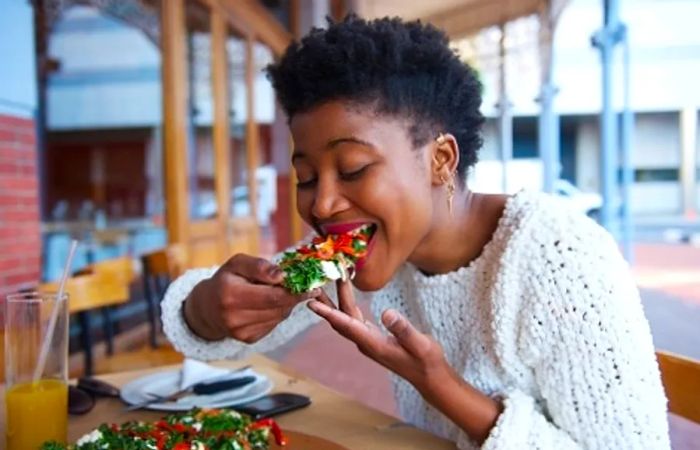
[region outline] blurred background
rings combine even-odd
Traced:
[[[215,265],[240,251],[268,256],[296,241],[304,231],[294,206],[294,181],[289,162],[290,140],[287,127],[262,68],[279,56],[292,39],[352,12],[366,18],[394,16],[431,22],[445,30],[463,59],[476,69],[484,85],[485,142],[480,161],[469,176],[469,187],[480,192],[513,192],[524,188],[548,191],[565,198],[614,234],[636,277],[657,347],[700,359],[700,139],[698,135],[700,81],[700,2],[693,0],[166,0],[0,0],[0,296],[59,279],[72,237],[81,242],[72,270],[87,277],[125,261],[127,293],[113,294],[97,306],[76,311],[71,333],[75,370],[107,371],[111,359],[130,352],[129,367],[174,359],[157,328],[157,302],[168,282],[188,267]],[[386,374],[320,324],[271,355],[385,411],[394,412]],[[697,429],[679,419],[673,424],[676,448],[700,446]]]

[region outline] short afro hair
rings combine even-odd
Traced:
[[[340,22],[329,22],[327,29],[314,28],[299,43],[293,42],[278,63],[268,66],[267,71],[282,106],[290,121],[295,114],[308,111],[328,101],[337,100],[373,106],[377,112],[408,119],[410,137],[415,148],[422,146],[442,132],[454,134],[460,148],[460,159],[457,171],[463,180],[468,168],[476,163],[478,151],[482,144],[481,129],[484,119],[480,112],[481,98],[481,85],[474,70],[462,62],[454,50],[450,49],[447,35],[434,26],[416,21],[405,22],[398,18],[383,18],[369,21],[350,15]]]

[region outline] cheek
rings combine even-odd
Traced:
[[[379,213],[383,220],[387,240],[392,248],[401,247],[401,253],[410,252],[419,242],[427,232],[431,222],[432,210],[431,189],[429,184],[418,174],[411,173],[395,178],[392,184],[376,192],[379,208]]]
[[[311,210],[313,203],[314,194],[310,191],[301,190],[297,189],[296,194],[296,207],[297,211],[303,220],[309,224],[311,223]]]

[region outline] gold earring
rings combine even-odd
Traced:
[[[438,145],[442,145],[446,142],[446,138],[444,134],[441,131],[438,135],[437,139],[436,137],[436,143],[437,141]]]
[[[448,211],[451,216],[453,213],[453,204],[454,196],[456,189],[455,182],[455,178],[452,173],[449,178],[448,178],[443,175],[441,177],[441,181],[446,184],[447,194],[447,201]]]

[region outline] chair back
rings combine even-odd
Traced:
[[[93,264],[89,266],[89,270],[104,277],[110,282],[115,282],[124,284],[128,286],[134,280],[136,276],[132,259],[128,257],[121,257],[102,261]]]
[[[151,347],[155,349],[159,346],[157,337],[159,330],[160,302],[170,282],[179,276],[187,269],[189,261],[189,255],[187,247],[182,244],[172,244],[162,249],[146,254],[141,257],[143,268],[143,282],[144,296],[147,303],[147,313],[150,324],[149,339]]]
[[[657,351],[656,354],[668,403],[669,411],[696,423],[700,423],[700,361],[663,351]]]
[[[165,248],[143,255],[142,260],[144,268],[144,273],[148,274],[152,276],[160,277],[164,276],[171,280],[182,274],[188,267],[188,260],[189,256],[187,248],[184,244],[170,244]]]
[[[115,280],[109,276],[97,273],[90,273],[72,277],[66,280],[65,290],[69,295],[69,311],[71,314],[124,303],[128,301],[129,297],[128,286]],[[57,292],[59,288],[59,282],[44,283],[39,286],[39,290],[43,292]]]

